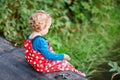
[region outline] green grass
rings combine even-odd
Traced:
[[[115,16],[111,18],[114,20],[104,21],[99,23],[101,24],[97,26],[92,26],[89,24],[88,23],[86,24],[76,26],[70,29],[71,28],[61,27],[63,28],[62,30],[58,29],[55,31],[50,30],[50,31],[47,37],[50,41],[52,45],[55,50],[56,51],[61,53],[62,52],[63,52],[70,55],[71,57],[71,61],[70,61],[75,67],[76,68],[81,71],[85,72],[87,75],[88,76],[93,74],[93,72],[97,72],[96,71],[95,67],[106,62],[107,64],[109,61],[107,57],[113,54],[112,53],[113,46],[115,46],[118,42],[119,37],[120,33],[119,30],[120,32],[119,18],[118,20]],[[120,49],[117,50],[116,49],[114,53],[116,53],[120,51]],[[104,26],[101,25],[102,24],[104,24]],[[115,55],[113,56],[118,56],[116,55]],[[116,22],[113,22],[114,21]]]
[[[23,40],[31,33],[29,29],[28,28],[28,20],[30,15],[35,11],[39,9],[43,9],[49,12],[53,18],[53,23],[51,27],[51,29],[48,35],[46,35],[47,39],[51,42],[51,44],[56,52],[69,54],[71,57],[71,61],[70,61],[75,67],[77,69],[86,73],[88,75],[86,76],[92,75],[92,73],[96,71],[95,67],[106,62],[106,63],[115,58],[119,59],[119,55],[116,53],[120,53],[120,48],[119,44],[120,38],[120,15],[119,17],[120,12],[120,8],[119,4],[120,4],[118,0],[108,0],[104,1],[100,0],[87,0],[89,1],[83,0],[79,1],[75,0],[72,0],[75,2],[68,7],[67,8],[65,4],[66,0],[60,0],[56,1],[52,0],[48,1],[43,0],[39,1],[25,0],[24,1],[20,0],[14,1],[15,0],[7,1],[3,0],[0,4],[2,7],[0,8],[1,12],[0,19],[0,36],[4,37],[8,40],[17,45],[21,45],[23,44]]]
[[[61,33],[55,32],[51,32],[48,34],[52,33],[51,38],[47,38],[51,41],[51,43],[56,51],[59,52],[63,52],[69,54],[71,57],[71,61],[70,61],[77,69],[82,71],[86,73],[87,75],[91,75],[94,70],[91,71],[91,69],[98,65],[103,63],[107,61],[106,60],[105,57],[109,55],[108,50],[115,44],[117,37],[117,33],[115,32],[119,32],[118,31],[117,27],[105,28],[98,27],[99,31],[95,30],[91,31],[87,30],[90,28],[88,26],[84,26],[81,28],[86,27],[85,31],[84,29],[79,31],[74,32],[69,34],[64,34],[64,32],[59,32]],[[114,34],[108,33],[112,30],[115,33],[112,33]],[[109,25],[108,27],[110,27]]]

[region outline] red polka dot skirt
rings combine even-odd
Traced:
[[[49,60],[44,57],[40,52],[36,51],[32,48],[32,44],[30,40],[26,39],[24,42],[24,47],[26,51],[26,53],[25,57],[28,63],[32,65],[34,69],[38,72],[52,72],[59,71],[70,70],[76,72],[81,75],[85,76],[85,74],[75,69],[70,63],[65,60],[60,61],[54,60]],[[53,51],[52,48],[48,42],[49,48],[50,49],[48,50]]]

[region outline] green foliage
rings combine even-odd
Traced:
[[[0,35],[13,43],[18,45],[22,45],[23,41],[31,32],[29,29],[29,25],[28,23],[29,17],[33,12],[37,10],[42,9],[46,11],[51,14],[51,16],[53,19],[50,31],[48,35],[46,35],[46,36],[51,43],[55,50],[55,51],[60,52],[64,52],[70,55],[72,59],[71,62],[76,68],[84,72],[88,75],[91,75],[95,70],[96,72],[95,68],[93,71],[93,68],[100,64],[104,62],[106,62],[105,57],[110,54],[110,49],[117,44],[119,35],[120,33],[120,18],[119,14],[120,14],[119,8],[120,8],[119,4],[120,4],[119,0],[1,0],[0,7],[0,14],[1,12],[0,19]],[[119,52],[119,48],[118,50],[115,50],[115,52]]]
[[[110,70],[110,72],[115,72],[116,70],[119,74],[120,72],[120,67],[117,62],[111,62],[111,61],[107,64],[112,67]]]

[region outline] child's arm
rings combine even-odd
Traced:
[[[44,57],[50,60],[69,60],[69,56],[65,54],[62,53],[60,54],[55,53],[57,54],[53,54],[53,52],[51,52],[48,48],[48,44],[44,38],[39,37],[35,39],[32,44],[33,44],[33,48],[38,51],[42,53]]]

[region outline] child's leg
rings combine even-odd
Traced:
[[[86,76],[86,74],[77,70],[78,71],[74,71],[83,76]]]
[[[75,69],[70,63],[65,60],[63,61],[53,61],[48,64],[48,68],[49,72],[59,71],[63,71],[68,70],[76,72],[81,75],[84,76],[85,76],[85,74]]]
[[[70,70],[76,72],[81,75],[84,76],[86,76],[85,73],[83,73],[75,69],[69,62],[65,61],[64,62],[64,66],[63,64],[64,70]]]

